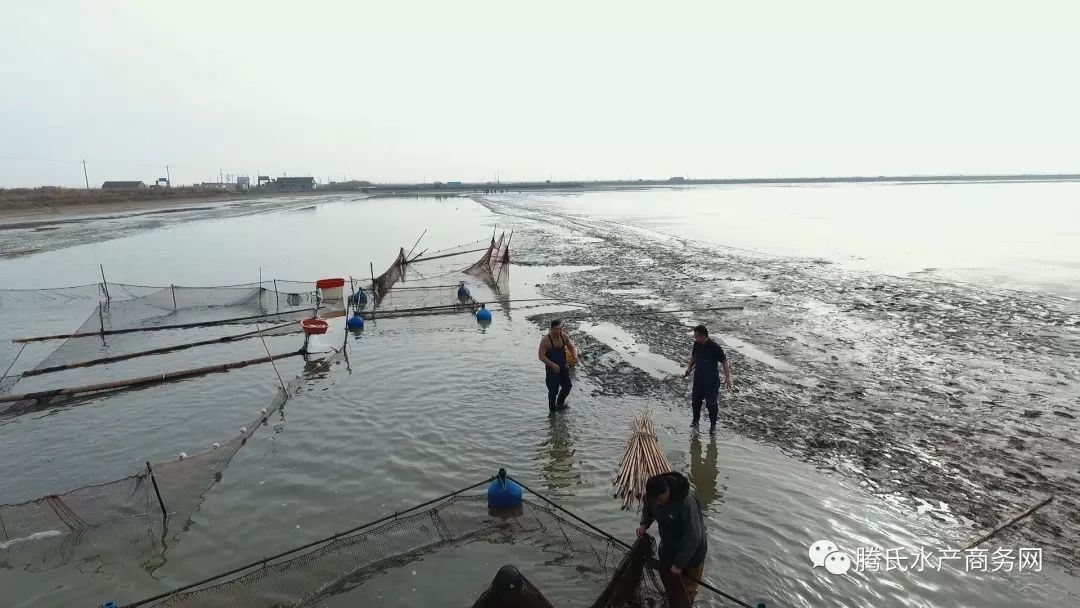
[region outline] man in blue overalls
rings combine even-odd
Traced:
[[[546,383],[548,390],[548,398],[549,410],[553,413],[558,409],[564,409],[566,399],[572,387],[567,355],[567,351],[574,347],[563,330],[561,320],[552,320],[549,333],[542,338],[539,347],[538,358],[546,366]]]
[[[700,416],[702,401],[706,404],[710,418],[710,432],[714,432],[718,414],[718,396],[720,385],[719,368],[722,363],[724,374],[724,385],[730,391],[732,387],[730,366],[723,348],[709,337],[707,328],[703,325],[699,325],[694,328],[694,344],[691,357],[684,378],[694,372],[692,399],[693,418],[692,426],[698,426]]]

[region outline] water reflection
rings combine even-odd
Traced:
[[[707,510],[710,505],[718,499],[722,499],[724,487],[718,483],[717,452],[716,438],[714,434],[709,434],[706,441],[702,442],[702,434],[697,432],[691,434],[690,453],[690,468],[691,478],[696,488],[702,504],[702,508]],[[706,443],[703,454],[703,443]]]
[[[574,471],[573,465],[576,451],[573,444],[573,435],[575,431],[569,418],[561,413],[548,418],[548,434],[540,444],[536,460],[540,462],[540,474],[544,482],[544,486],[551,494],[562,494],[566,487],[580,483],[580,472]]]

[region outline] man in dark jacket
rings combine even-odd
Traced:
[[[721,365],[724,373],[724,385],[730,392],[732,388],[731,367],[723,348],[709,337],[708,329],[703,325],[699,325],[694,328],[694,343],[691,356],[684,377],[694,374],[692,398],[692,409],[693,413],[692,426],[696,427],[699,423],[702,401],[706,405],[710,419],[710,431],[715,432],[718,414],[718,397],[720,386],[719,370]]]
[[[669,568],[672,574],[681,576],[690,602],[694,600],[703,571],[704,560],[707,552],[707,539],[704,519],[696,492],[690,486],[689,480],[680,473],[672,472],[651,477],[646,484],[646,493],[639,527],[636,532],[639,538],[643,536],[654,521],[658,524],[660,538],[659,557],[661,568]]]

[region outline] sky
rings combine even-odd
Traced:
[[[1080,172],[1080,86],[1075,63],[1080,54],[1080,5],[1073,2],[862,1],[548,2],[343,2],[10,0],[0,11],[0,187],[51,185],[83,187],[82,158],[92,187],[112,178],[151,182],[169,169],[174,185],[217,180],[220,173],[388,181],[562,180],[687,177],[743,177]]]

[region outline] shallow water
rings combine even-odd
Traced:
[[[883,572],[836,576],[812,568],[806,553],[811,543],[826,537],[849,551],[869,545],[885,548],[959,548],[971,535],[962,525],[900,509],[840,477],[827,475],[774,449],[725,432],[713,437],[689,432],[685,401],[676,395],[651,399],[603,394],[587,356],[577,374],[569,412],[548,419],[536,346],[542,330],[525,317],[551,307],[497,313],[493,325],[481,328],[467,314],[379,321],[349,343],[350,357],[287,404],[283,424],[262,429],[242,448],[153,574],[119,547],[102,546],[91,559],[43,574],[0,569],[0,584],[12,606],[69,605],[132,601],[402,509],[489,476],[500,467],[623,539],[630,539],[637,520],[611,498],[611,480],[626,444],[633,411],[650,407],[672,466],[690,473],[707,507],[711,549],[705,578],[734,595],[774,606],[985,606],[1072,605],[1077,599],[1037,573]],[[47,273],[52,284],[93,282],[98,263],[105,263],[112,280],[134,283],[225,284],[255,280],[260,265],[266,277],[306,279],[337,275],[363,276],[370,259],[379,273],[399,246],[409,248],[425,225],[432,228],[420,248],[436,249],[489,236],[492,223],[508,221],[469,200],[379,199],[325,203],[301,214],[286,211],[181,224],[131,236],[0,262],[0,268],[13,286],[33,286]],[[253,417],[276,390],[274,371],[264,365],[137,391],[77,401],[0,424],[0,502],[15,502],[131,474],[147,459],[164,459],[226,439]],[[485,567],[452,568],[453,559],[434,557],[415,575],[424,579],[410,605],[451,598],[461,604],[484,588],[500,565],[497,551],[484,546]],[[581,273],[581,269],[514,266],[511,272],[513,298],[532,298],[553,273]],[[0,308],[1,324],[10,335],[54,332],[30,316],[10,317]],[[344,597],[379,597],[382,584],[407,585],[413,575],[398,572]],[[169,365],[196,366],[207,354],[185,351],[171,356]],[[642,355],[663,356],[635,346],[622,361],[633,367]],[[745,342],[728,345],[772,358],[768,347]],[[297,347],[298,335],[272,338],[271,348]],[[283,377],[300,372],[300,360],[278,362]],[[541,242],[518,222],[522,249]],[[628,336],[617,323],[606,323],[602,338]],[[101,369],[71,373],[72,382],[99,378]],[[75,327],[94,310],[89,306],[69,312]],[[675,370],[652,359],[641,366],[657,374]],[[251,341],[236,351],[245,356],[262,345]],[[434,266],[428,276],[454,266],[457,261]]]

